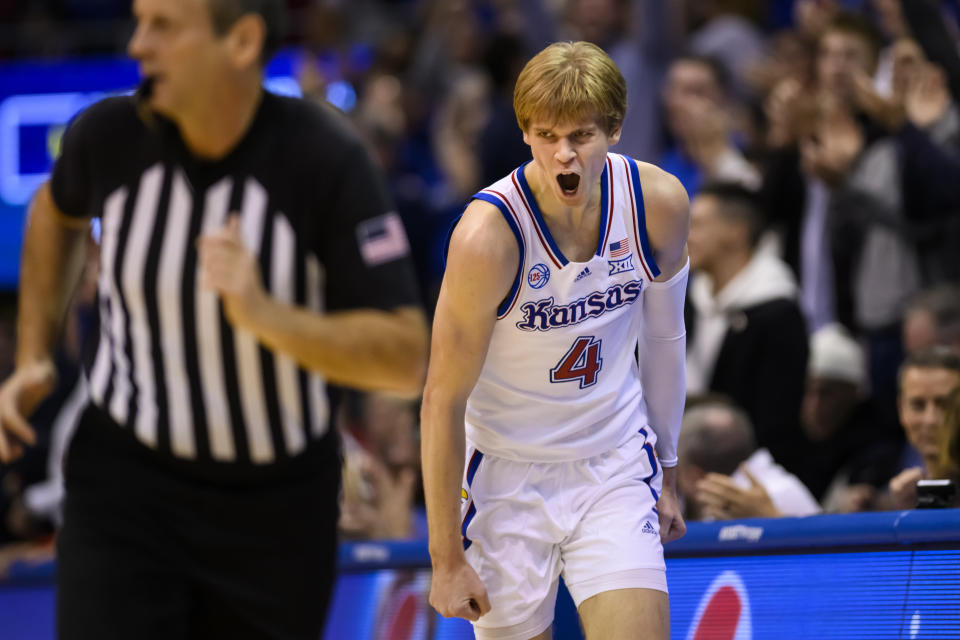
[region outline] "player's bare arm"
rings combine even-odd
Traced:
[[[429,547],[433,568],[430,602],[442,615],[476,620],[490,609],[485,589],[476,573],[466,561],[460,531],[460,491],[464,462],[465,437],[464,418],[467,399],[480,374],[497,316],[497,308],[509,291],[516,274],[520,257],[516,241],[499,211],[487,202],[473,201],[452,235],[447,264],[435,315],[430,363],[424,393],[421,423],[423,474],[429,532]]]
[[[663,469],[663,490],[658,503],[662,541],[667,542],[682,537],[686,529],[680,511],[676,485],[675,437],[679,432],[679,420],[682,413],[685,394],[682,308],[686,277],[685,270],[688,261],[687,240],[689,229],[689,199],[682,185],[674,176],[652,165],[638,162],[643,190],[648,235],[661,273],[645,297],[645,336],[641,345],[641,369],[652,425],[659,437],[657,448]],[[647,366],[656,371],[647,376]]]
[[[683,268],[687,260],[687,240],[689,233],[689,198],[683,186],[675,176],[651,164],[637,162],[643,187],[647,229],[654,255],[661,272],[655,281],[662,282],[669,280]]]
[[[425,316],[418,307],[402,307],[387,311],[365,309],[320,313],[283,302],[273,297],[264,289],[256,259],[244,246],[240,234],[238,217],[232,217],[228,226],[221,232],[199,239],[203,284],[220,293],[226,315],[232,324],[250,331],[269,349],[288,354],[304,367],[319,372],[331,382],[360,389],[382,390],[413,395],[419,394],[426,366],[428,333]]]
[[[44,183],[37,192],[30,206],[21,267],[16,364],[15,372],[0,387],[0,462],[10,462],[22,453],[23,445],[33,445],[36,436],[26,419],[53,387],[55,382],[55,369],[52,362],[52,353],[71,297],[76,287],[83,268],[86,234],[90,232],[88,220],[77,221],[69,219],[56,209],[48,184]]]

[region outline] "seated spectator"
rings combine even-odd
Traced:
[[[919,457],[919,463],[908,467],[890,481],[890,508],[901,509],[913,508],[916,504],[916,485],[919,480],[931,477],[941,455],[940,433],[944,420],[947,400],[953,390],[960,387],[960,356],[942,346],[908,356],[900,370],[900,389],[898,401],[900,420],[909,443]]]
[[[737,185],[724,184],[705,187],[692,201],[689,251],[693,273],[688,299],[687,390],[692,394],[711,392],[724,393],[745,410],[756,430],[754,434],[759,446],[769,449],[777,461],[793,473],[801,474],[807,467],[809,445],[802,433],[799,421],[809,346],[804,321],[796,301],[798,288],[788,266],[768,252],[756,250],[760,227],[759,214],[752,193]]]
[[[711,398],[694,404],[685,414],[678,447],[678,485],[685,508],[685,518],[692,520],[708,520],[751,517],[805,516],[820,512],[817,502],[800,480],[776,463],[767,449],[757,449],[749,419],[744,412],[721,398]]]
[[[669,69],[663,91],[666,126],[675,144],[667,150],[658,165],[678,178],[691,196],[695,195],[702,184],[709,182],[735,182],[750,188],[759,188],[761,175],[744,157],[733,142],[732,116],[737,112],[729,96],[728,75],[721,63],[706,56],[683,56],[674,61]]]
[[[903,339],[905,350],[909,355],[937,346],[948,347],[960,355],[960,287],[949,285],[941,285],[920,293],[910,303],[905,313],[903,332]]]
[[[817,472],[811,474],[807,486],[823,505],[826,511],[843,513],[870,510],[879,491],[883,489],[895,472],[903,444],[902,433],[886,433],[878,418],[875,406],[866,392],[867,375],[863,350],[839,324],[831,324],[820,329],[811,336],[807,384],[802,407],[802,425],[807,438],[814,443],[816,451],[807,463]]]
[[[343,486],[340,525],[340,534],[349,539],[393,539],[426,536],[425,516],[416,503],[419,486],[419,452],[416,430],[416,410],[411,401],[381,394],[352,392],[346,395],[341,422],[341,432],[344,442]]]
[[[481,178],[480,138],[490,117],[491,91],[487,77],[480,73],[462,74],[454,83],[439,108],[434,122],[433,141],[433,152],[441,171],[446,179],[451,198],[459,203],[468,200],[470,195],[482,187]]]

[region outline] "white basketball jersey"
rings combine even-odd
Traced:
[[[520,267],[510,294],[501,306],[480,377],[466,404],[466,436],[482,452],[509,459],[545,462],[588,458],[613,448],[648,423],[635,353],[642,321],[642,295],[649,282],[659,274],[647,237],[642,193],[636,162],[624,156],[609,153],[601,179],[601,225],[595,255],[587,262],[569,262],[553,240],[523,173],[525,165],[473,197],[497,205],[516,237],[520,251]]]

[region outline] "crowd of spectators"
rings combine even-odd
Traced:
[[[960,92],[960,6],[948,0],[353,0],[349,1],[289,1],[294,16],[289,44],[297,50],[301,87],[308,98],[322,100],[331,84],[344,81],[357,92],[349,115],[372,149],[408,230],[428,311],[432,310],[442,274],[445,234],[472,194],[530,157],[512,112],[512,86],[525,60],[552,40],[586,39],[606,48],[628,82],[629,110],[617,151],[661,166],[680,178],[691,197],[690,255],[693,271],[688,298],[688,409],[681,444],[681,481],[688,517],[713,519],[913,507],[918,479],[960,477],[960,198]],[[338,416],[345,443],[343,533],[350,538],[423,536],[416,403],[380,396],[350,395]],[[0,0],[0,30],[25,34],[0,46],[1,57],[89,52],[74,35],[78,24],[114,21],[115,53],[122,50],[128,2],[119,0],[22,2]],[[23,473],[4,471],[0,543],[51,530],[56,518],[47,514],[46,526],[22,517]]]

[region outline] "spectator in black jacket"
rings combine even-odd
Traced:
[[[874,122],[886,129],[895,143],[896,172],[902,196],[900,203],[885,201],[871,188],[846,188],[844,207],[866,209],[877,220],[899,229],[899,233],[915,243],[924,284],[930,285],[945,282],[960,282],[960,261],[955,260],[960,247],[960,184],[954,179],[960,169],[960,110],[950,91],[948,78],[942,67],[928,61],[915,40],[903,40],[895,46],[893,92],[887,97],[876,91],[870,78],[862,75],[857,79],[857,103],[860,110]],[[862,134],[856,144],[850,147],[851,162],[864,154],[865,143]],[[836,140],[836,131],[828,130],[822,133]]]
[[[858,79],[871,80],[878,54],[876,34],[869,24],[855,14],[838,13],[819,38],[813,83],[806,87],[788,79],[771,94],[768,111],[772,128],[787,130],[779,136],[781,147],[771,154],[764,177],[765,210],[783,231],[785,257],[799,276],[802,290],[801,303],[812,331],[837,320],[857,332],[871,332],[879,343],[895,338],[903,300],[916,290],[919,278],[913,247],[902,235],[902,196],[895,144],[872,122],[864,126]],[[896,344],[891,345],[893,365],[888,367],[887,393],[893,395],[892,373],[900,357]],[[882,219],[873,212],[881,204],[887,214]],[[874,196],[869,204],[862,203],[863,192]],[[875,349],[871,348],[871,368],[875,367]]]
[[[905,303],[921,286],[921,269],[910,224],[898,141],[882,131],[881,110],[868,109],[863,97],[877,98],[871,79],[877,62],[876,34],[866,22],[854,14],[838,14],[820,37],[816,61],[815,83],[805,92],[797,86],[784,111],[779,118],[793,128],[790,138],[799,146],[800,154],[787,146],[775,155],[765,176],[765,211],[777,216],[785,232],[785,256],[795,264],[800,275],[802,307],[812,331],[838,320],[865,340],[871,389],[882,402],[881,417],[891,428],[895,423],[896,368],[902,359],[900,324]]]
[[[757,445],[769,449],[778,462],[799,476],[805,471],[805,451],[809,446],[801,431],[799,421],[808,354],[806,327],[797,302],[797,284],[787,264],[767,251],[756,250],[761,218],[753,194],[739,185],[719,184],[706,186],[692,201],[689,246],[693,274],[688,301],[688,346],[687,363],[688,393],[718,392],[726,394],[745,410],[755,426]]]

